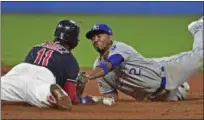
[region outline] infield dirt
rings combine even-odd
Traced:
[[[119,97],[120,99],[115,105],[111,106],[106,106],[102,104],[90,105],[74,105],[71,112],[60,111],[56,109],[50,108],[44,108],[40,109],[23,103],[1,103],[2,110],[1,115],[3,120],[4,119],[44,119],[134,119],[174,119],[203,119],[203,74],[204,73],[200,72],[195,75],[191,77],[189,81],[190,87],[189,95],[186,100],[177,102],[137,102],[132,98],[122,93],[119,93]],[[90,95],[100,95],[98,89],[96,81],[92,81],[88,83],[88,84],[85,90],[85,94]],[[1,69],[1,74],[3,75],[13,67],[2,64]],[[82,71],[88,71],[91,69],[82,69]]]

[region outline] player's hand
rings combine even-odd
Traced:
[[[94,104],[99,103],[99,102],[101,99],[101,97],[95,96],[91,96],[85,95],[87,96],[78,96],[78,100],[79,99],[81,104]]]
[[[84,74],[84,76],[87,80],[91,80],[90,79],[91,76],[88,74]]]
[[[85,77],[86,73],[84,72],[80,72],[77,77],[76,82],[76,87],[77,95],[80,96],[82,95],[87,83],[88,83],[88,80],[86,76]]]

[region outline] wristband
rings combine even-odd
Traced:
[[[109,72],[109,68],[108,67],[105,63],[101,62],[99,65],[99,67],[103,69],[104,70],[104,74],[107,74]]]

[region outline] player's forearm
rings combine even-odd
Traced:
[[[115,54],[113,55],[112,55],[106,60],[100,63],[91,73],[87,74],[87,75],[86,77],[90,80],[97,78],[102,77],[112,70],[113,69],[114,69],[121,64],[124,60],[123,56],[122,56],[119,54]]]
[[[76,93],[76,89],[75,85],[76,87],[75,83],[67,81],[66,81],[64,85],[64,90],[68,95],[70,98],[72,102],[72,104],[79,104],[80,102],[78,98],[77,97]]]
[[[108,62],[104,61],[104,62],[95,68],[91,73],[87,74],[88,79],[91,80],[95,79],[96,78],[102,77],[109,72],[112,68],[112,64]]]
[[[88,79],[91,80],[95,79],[96,78],[101,77],[105,75],[103,69],[99,67],[96,67],[94,71],[88,74]]]
[[[119,54],[115,54],[113,55],[112,55],[106,60],[100,63],[95,69],[95,70],[88,75],[88,79],[91,79],[89,80],[104,76],[105,75],[110,71],[113,69],[114,69],[121,64],[124,60],[123,56],[122,56]]]

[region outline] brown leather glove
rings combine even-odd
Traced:
[[[87,83],[88,83],[88,80],[85,76],[86,73],[84,72],[80,72],[78,75],[77,79],[76,80],[76,91],[78,96],[81,96],[83,93]]]

